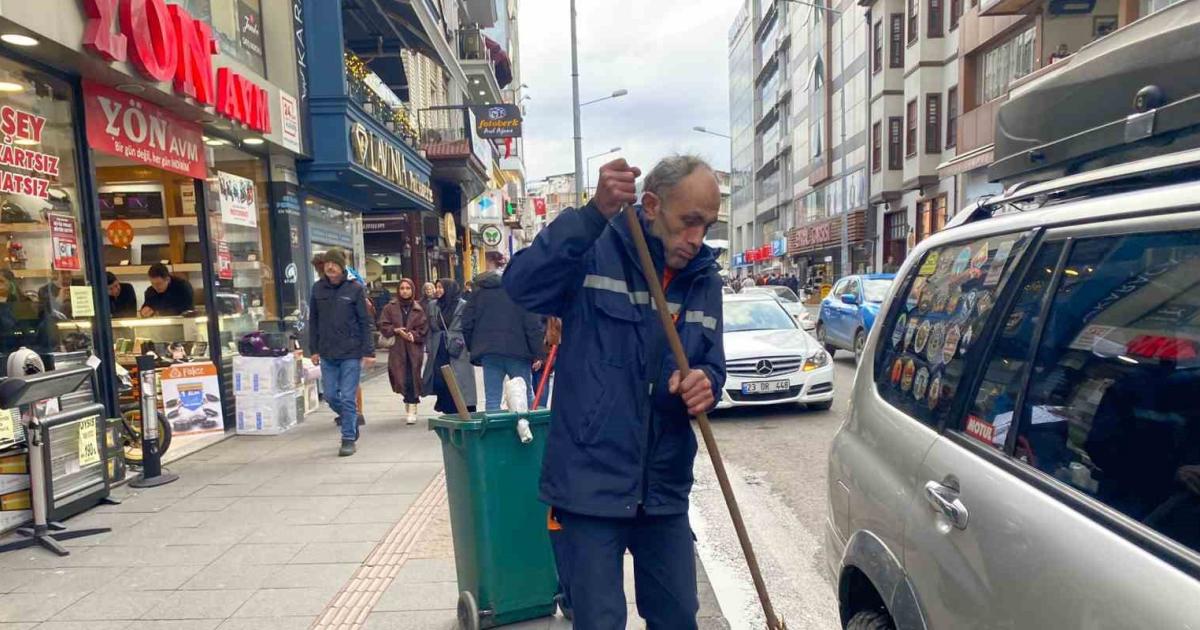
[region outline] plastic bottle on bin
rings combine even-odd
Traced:
[[[508,379],[505,388],[505,395],[509,412],[523,414],[528,413],[529,409],[527,385],[522,377]],[[522,417],[518,420],[516,429],[520,440],[525,444],[532,442],[533,436],[528,420]]]

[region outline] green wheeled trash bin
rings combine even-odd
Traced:
[[[458,619],[463,630],[493,627],[554,614],[556,607],[557,576],[547,528],[548,508],[537,499],[542,460],[549,429],[550,411],[540,410],[518,415],[511,413],[474,414],[469,422],[452,415],[431,419],[429,425],[441,438],[459,590]],[[516,428],[521,417],[527,418],[534,439],[523,444]]]

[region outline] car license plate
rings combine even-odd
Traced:
[[[786,380],[776,380],[772,381],[748,382],[742,384],[742,394],[759,394],[774,393],[790,389],[790,381]]]

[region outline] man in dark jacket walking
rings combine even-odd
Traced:
[[[532,406],[533,392],[532,371],[539,369],[544,356],[543,345],[544,333],[539,316],[517,305],[506,292],[502,284],[504,257],[500,252],[487,252],[486,257],[487,271],[474,279],[476,288],[469,296],[463,312],[463,332],[472,361],[484,368],[485,410],[499,411],[503,396],[504,378],[523,378],[526,385],[528,404]]]
[[[357,407],[356,394],[363,369],[373,365],[375,357],[371,318],[368,313],[364,286],[347,278],[346,256],[341,250],[333,249],[324,254],[324,276],[314,285],[310,301],[310,342],[313,362],[321,367],[323,386],[326,399],[338,418],[342,437],[339,456],[354,455],[358,436]]]
[[[622,586],[622,556],[627,549],[633,554],[638,610],[650,628],[695,629],[698,606],[693,539],[687,514],[697,442],[688,417],[713,407],[726,377],[721,330],[722,288],[714,252],[702,242],[709,226],[717,220],[721,197],[713,170],[697,157],[677,156],[662,160],[645,179],[642,206],[631,209],[640,219],[691,369],[686,375],[677,370],[649,294],[625,218],[618,216],[623,206],[637,201],[636,180],[641,172],[620,159],[601,167],[595,197],[582,209],[565,209],[527,248],[517,253],[502,278],[512,300],[533,311],[563,318],[563,337],[557,365],[550,429],[541,478],[540,499],[552,507],[560,579],[573,608],[575,629],[613,630],[626,627],[626,606]]]

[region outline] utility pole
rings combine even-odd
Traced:
[[[570,26],[572,73],[572,82],[574,137],[574,160],[575,164],[574,187],[576,207],[583,207],[583,192],[581,186],[583,178],[583,166],[579,85],[578,61],[575,0],[570,0]]]

